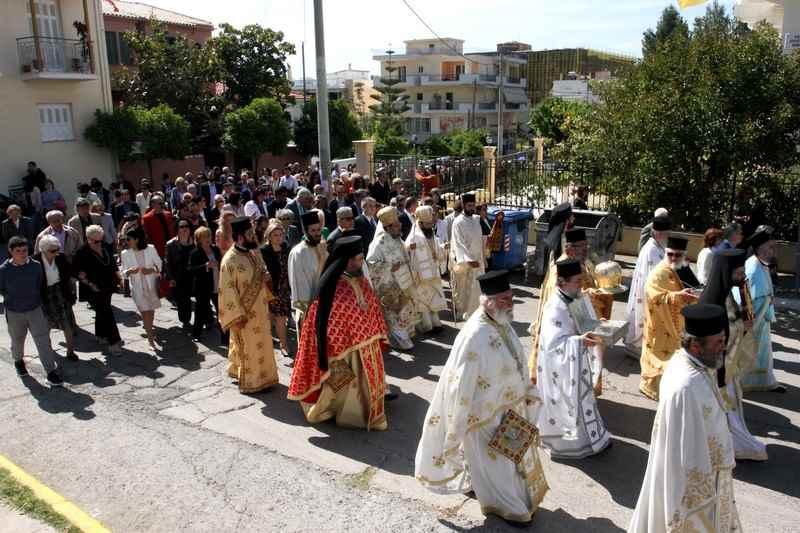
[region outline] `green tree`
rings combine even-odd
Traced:
[[[119,160],[129,160],[133,158],[132,153],[135,144],[140,138],[138,116],[134,108],[128,106],[116,108],[111,112],[106,112],[99,109],[95,111],[95,121],[84,131],[84,137],[98,147],[109,149]]]
[[[611,203],[611,207],[632,222],[641,222],[659,206],[668,207],[676,221],[691,230],[703,230],[713,223],[724,223],[730,216],[729,206],[738,183],[763,185],[765,176],[776,179],[799,162],[797,125],[800,120],[800,65],[796,56],[784,55],[779,34],[765,24],[750,32],[716,4],[695,22],[694,29],[687,38],[675,36],[662,44],[617,81],[604,84],[600,90],[601,104],[592,110],[591,119],[582,121],[573,129],[564,151],[569,165],[587,170]],[[777,222],[782,214],[773,210],[770,217]]]
[[[190,153],[190,124],[165,103],[149,109],[141,108],[132,109],[137,116],[139,135],[141,144],[140,157],[148,162],[149,171],[152,176],[152,160],[161,158],[174,159],[181,159]]]
[[[457,130],[448,136],[446,140],[450,143],[452,154],[464,157],[478,157],[482,156],[488,130],[484,129],[478,129],[476,130]]]
[[[556,97],[548,97],[532,109],[530,113],[530,126],[537,136],[546,138],[557,144],[565,141],[571,126],[578,117],[588,115],[590,104],[579,101],[569,101]]]
[[[362,138],[362,132],[349,103],[341,98],[329,102],[330,145],[332,157],[337,158],[349,157],[353,154],[352,142]],[[318,139],[317,104],[314,98],[304,104],[302,118],[294,125],[294,137],[295,143],[300,153],[307,156],[316,155],[318,151]]]
[[[689,35],[689,26],[674,6],[668,6],[663,11],[655,30],[649,29],[644,32],[642,43],[642,51],[644,56],[654,53],[657,49],[659,45],[676,36],[681,39],[686,39]]]
[[[295,54],[295,45],[284,41],[284,34],[256,24],[237,29],[229,24],[220,24],[221,33],[209,41],[208,46],[214,56],[220,63],[222,76],[219,80],[226,89],[226,98],[239,107],[247,105],[256,98],[271,97],[282,103],[286,103],[291,87],[288,78],[287,56]]]
[[[376,153],[383,154],[405,154],[410,151],[411,145],[404,137],[404,113],[411,109],[408,103],[409,96],[405,94],[403,89],[396,86],[403,81],[397,74],[398,70],[393,61],[388,60],[385,67],[386,75],[380,78],[380,84],[374,87],[378,94],[370,97],[377,102],[369,106],[374,118],[373,131],[376,142]],[[399,151],[384,151],[386,150],[401,150]]]
[[[225,149],[251,158],[253,164],[252,168],[256,170],[256,159],[261,153],[268,152],[275,154],[283,154],[291,137],[289,123],[287,117],[278,101],[272,98],[256,98],[246,106],[226,114],[224,122],[224,132],[222,136],[222,144]]]
[[[432,157],[441,157],[454,155],[451,145],[444,136],[438,135],[434,135],[425,140],[420,146],[420,152],[424,155]]]

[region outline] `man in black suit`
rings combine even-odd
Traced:
[[[323,194],[315,195],[313,207],[322,211],[325,218],[325,222],[324,226],[330,233],[336,229],[337,225],[335,213],[330,211],[327,197]]]
[[[383,166],[376,171],[377,180],[369,185],[369,194],[376,201],[384,206],[389,204],[391,188],[388,182],[386,169]]]
[[[33,252],[33,245],[36,239],[36,235],[33,220],[28,217],[22,216],[22,210],[20,206],[13,204],[7,208],[6,213],[8,218],[0,224],[0,241],[3,255],[7,250],[7,245],[12,237],[18,236],[25,238],[28,242],[29,253]]]
[[[284,187],[278,187],[274,194],[274,198],[267,205],[267,213],[269,218],[276,218],[276,212],[287,207],[287,202],[288,190]]]
[[[200,185],[200,195],[204,197],[206,201],[206,205],[210,206],[214,205],[214,198],[216,194],[222,194],[222,188],[217,184],[217,175],[213,172],[209,174],[208,179]]]
[[[301,235],[305,233],[305,229],[302,225],[302,215],[313,208],[313,195],[310,190],[304,187],[298,188],[296,198],[287,204],[286,208],[294,212],[296,224],[299,220],[299,228]]]
[[[121,226],[123,220],[126,214],[133,212],[140,214],[140,210],[138,204],[130,199],[130,193],[126,188],[121,191],[121,202],[115,206],[112,212],[112,217],[117,228]]]
[[[365,255],[367,251],[376,231],[377,221],[376,215],[377,211],[377,201],[373,198],[367,195],[361,202],[362,214],[355,218],[355,231],[362,237],[362,241],[364,245]]]
[[[346,232],[353,232],[354,235],[354,211],[349,207],[345,206],[339,208],[336,213],[337,224],[337,228],[328,236],[327,241],[330,245],[338,239],[344,236]]]
[[[397,207],[399,214],[399,219],[401,226],[402,239],[405,240],[410,233],[413,227],[413,222],[411,216],[416,208],[417,202],[416,198],[412,197],[403,197],[397,196]]]
[[[90,185],[91,191],[95,193],[102,202],[106,211],[110,210],[111,200],[110,192],[108,189],[104,188],[103,184],[99,179],[95,177],[90,180]]]

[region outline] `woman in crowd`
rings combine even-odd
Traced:
[[[117,244],[118,250],[122,250],[127,249],[127,233],[132,230],[141,227],[141,219],[139,214],[135,212],[126,213],[117,238]]]
[[[177,207],[183,200],[183,195],[188,192],[187,188],[187,184],[186,180],[182,177],[178,177],[175,181],[174,188],[170,191],[169,198],[169,205],[174,211]]]
[[[157,348],[153,325],[155,310],[160,307],[159,284],[159,279],[162,268],[162,262],[154,246],[148,244],[144,231],[140,228],[127,232],[128,249],[123,251],[120,256],[123,275],[130,283],[132,297],[142,317],[144,329],[149,343],[153,350]]]
[[[709,228],[704,235],[704,248],[699,252],[697,260],[697,276],[698,280],[701,284],[706,285],[709,277],[713,260],[713,249],[719,245],[722,241],[723,233],[720,229],[714,228]]]
[[[234,242],[233,240],[231,222],[236,216],[235,212],[227,209],[223,208],[218,224],[219,226],[216,232],[215,238],[215,242],[223,255],[230,249]]]
[[[71,267],[64,254],[60,252],[60,242],[54,235],[45,235],[39,241],[39,252],[32,258],[41,264],[43,273],[42,296],[42,308],[51,328],[63,330],[67,350],[66,355],[67,360],[74,361],[79,360],[74,350],[74,338],[76,327],[75,317],[72,308],[76,301],[73,286]]]
[[[66,203],[62,194],[55,188],[55,184],[51,179],[47,179],[45,183],[45,191],[41,193],[42,212],[46,213],[52,210],[59,210],[66,213]]]
[[[267,242],[266,231],[269,224],[269,220],[266,216],[262,215],[258,215],[255,220],[255,232],[257,241],[259,246],[263,245]]]
[[[272,285],[272,292],[276,298],[269,302],[269,309],[282,350],[286,356],[293,357],[289,350],[287,330],[288,317],[291,311],[291,294],[289,282],[288,269],[289,245],[285,242],[283,225],[277,219],[271,219],[264,235],[265,244],[260,248],[265,263],[269,272]]]
[[[211,311],[211,304],[218,312],[217,303],[219,276],[219,267],[222,257],[220,249],[212,243],[210,230],[204,226],[195,230],[194,237],[196,248],[190,253],[188,267],[192,280],[195,299],[195,312],[193,328],[193,340],[199,341],[206,326],[211,327],[213,323]]]
[[[111,305],[112,295],[120,284],[120,278],[116,261],[103,246],[104,231],[100,225],[91,225],[86,230],[86,244],[77,251],[73,260],[73,269],[80,283],[87,288],[88,302],[95,311],[95,337],[108,343],[111,355],[121,355],[121,349],[122,343]]]
[[[172,296],[177,306],[178,316],[183,328],[188,330],[191,326],[191,303],[192,283],[191,278],[187,275],[188,269],[189,257],[194,248],[194,240],[190,222],[181,218],[178,222],[178,235],[166,243],[165,249],[164,274],[172,290]]]

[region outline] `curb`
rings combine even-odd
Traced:
[[[56,512],[60,514],[70,523],[85,533],[111,533],[111,531],[74,504],[39,481],[2,455],[0,453],[0,468],[7,470],[16,481],[27,487],[40,499],[52,507]]]

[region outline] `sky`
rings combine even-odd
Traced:
[[[678,6],[675,0],[406,0],[439,36],[463,39],[465,51],[494,51],[498,42],[516,40],[530,44],[535,49],[586,47],[641,56],[641,35],[647,28],[654,27],[663,9],[669,5]],[[390,48],[400,53],[404,50],[403,40],[435,37],[416,18],[402,0],[323,0],[325,28],[326,66],[328,72],[349,68],[379,72],[379,64],[371,57]],[[147,3],[210,21],[217,25],[226,22],[238,27],[255,23],[284,32],[286,40],[296,45],[298,53],[289,60],[294,79],[302,79],[301,42],[305,41],[306,77],[315,78],[314,17],[313,0],[142,0]],[[690,22],[705,12],[705,5],[682,10],[683,16]],[[720,0],[721,4],[730,10],[736,0]]]

